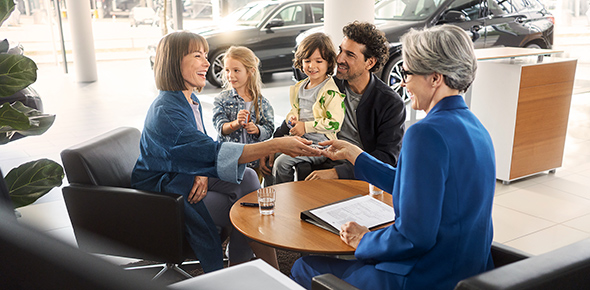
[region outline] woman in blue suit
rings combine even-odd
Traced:
[[[343,225],[340,233],[341,240],[356,249],[354,260],[343,260],[326,257],[309,256],[299,259],[292,268],[292,278],[307,288],[311,288],[311,278],[320,274],[331,273],[361,289],[452,289],[461,280],[493,268],[490,250],[493,236],[491,211],[495,187],[495,162],[492,141],[487,131],[473,113],[471,113],[459,93],[466,91],[474,79],[477,65],[471,40],[463,30],[455,26],[444,25],[422,30],[411,30],[401,38],[403,49],[403,83],[412,98],[411,105],[414,110],[424,110],[427,114],[425,118],[410,127],[405,135],[397,168],[381,162],[355,146],[343,141],[326,141],[321,145],[331,145],[323,154],[332,159],[346,159],[355,164],[355,177],[369,182],[392,193],[396,219],[392,226],[371,232],[353,221]]]

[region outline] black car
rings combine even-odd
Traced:
[[[222,83],[223,63],[223,57],[227,48],[233,45],[239,45],[249,47],[257,56],[261,62],[260,70],[262,74],[270,74],[276,72],[290,71],[294,57],[293,49],[297,35],[305,31],[323,25],[324,9],[323,0],[289,0],[285,1],[260,1],[252,2],[236,10],[225,17],[216,26],[208,27],[192,31],[205,37],[209,45],[209,57],[211,65],[206,78],[211,84],[220,87]],[[152,66],[155,55],[155,45],[150,45],[148,49],[150,56]]]
[[[553,41],[554,17],[536,0],[382,0],[375,3],[375,23],[385,34],[390,44],[390,57],[381,72],[377,72],[378,76],[393,88],[407,101],[409,100],[402,87],[400,74],[401,66],[401,46],[398,39],[411,28],[429,27],[446,23],[456,25],[466,30],[474,42],[475,48],[481,48],[499,46],[536,48],[552,48]],[[319,31],[324,27],[320,27],[306,32],[297,37],[297,44],[308,34]],[[305,76],[296,70],[295,78],[300,79]]]

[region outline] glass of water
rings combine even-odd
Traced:
[[[271,215],[274,213],[274,209],[276,200],[276,192],[274,188],[266,187],[264,188],[258,189],[257,194],[258,198],[259,208],[260,214],[265,215]]]
[[[380,189],[371,184],[369,184],[369,191],[370,195],[376,196],[377,195],[381,195],[383,192],[384,191]]]

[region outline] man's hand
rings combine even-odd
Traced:
[[[314,171],[309,174],[305,179],[306,180],[330,179],[338,179],[339,177],[337,173],[336,169],[332,168],[331,169],[319,170]]]
[[[272,175],[272,168],[274,165],[275,154],[271,154],[261,158],[259,161],[260,167],[261,172],[266,176],[268,175]],[[268,162],[268,167],[267,165]]]
[[[348,222],[341,226],[340,236],[341,240],[350,246],[356,249],[358,246],[362,238],[365,234],[369,232],[369,228],[362,226],[355,222]]]
[[[192,204],[196,203],[203,199],[206,196],[208,188],[208,177],[202,176],[195,176],[193,185],[188,197],[188,202]]]

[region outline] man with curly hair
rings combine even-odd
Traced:
[[[347,141],[357,146],[383,162],[396,166],[404,132],[406,115],[404,102],[398,94],[378,78],[374,73],[382,68],[388,59],[388,42],[383,33],[370,23],[356,21],[347,25],[343,29],[344,37],[339,48],[339,53],[337,57],[337,72],[335,80],[340,91],[346,94],[345,101],[346,108],[344,120],[341,131],[337,134],[338,139]],[[319,166],[320,170],[314,170],[304,180],[325,179],[355,179],[353,165],[347,161],[328,161]],[[300,174],[306,170],[298,167],[298,180],[304,179]]]

